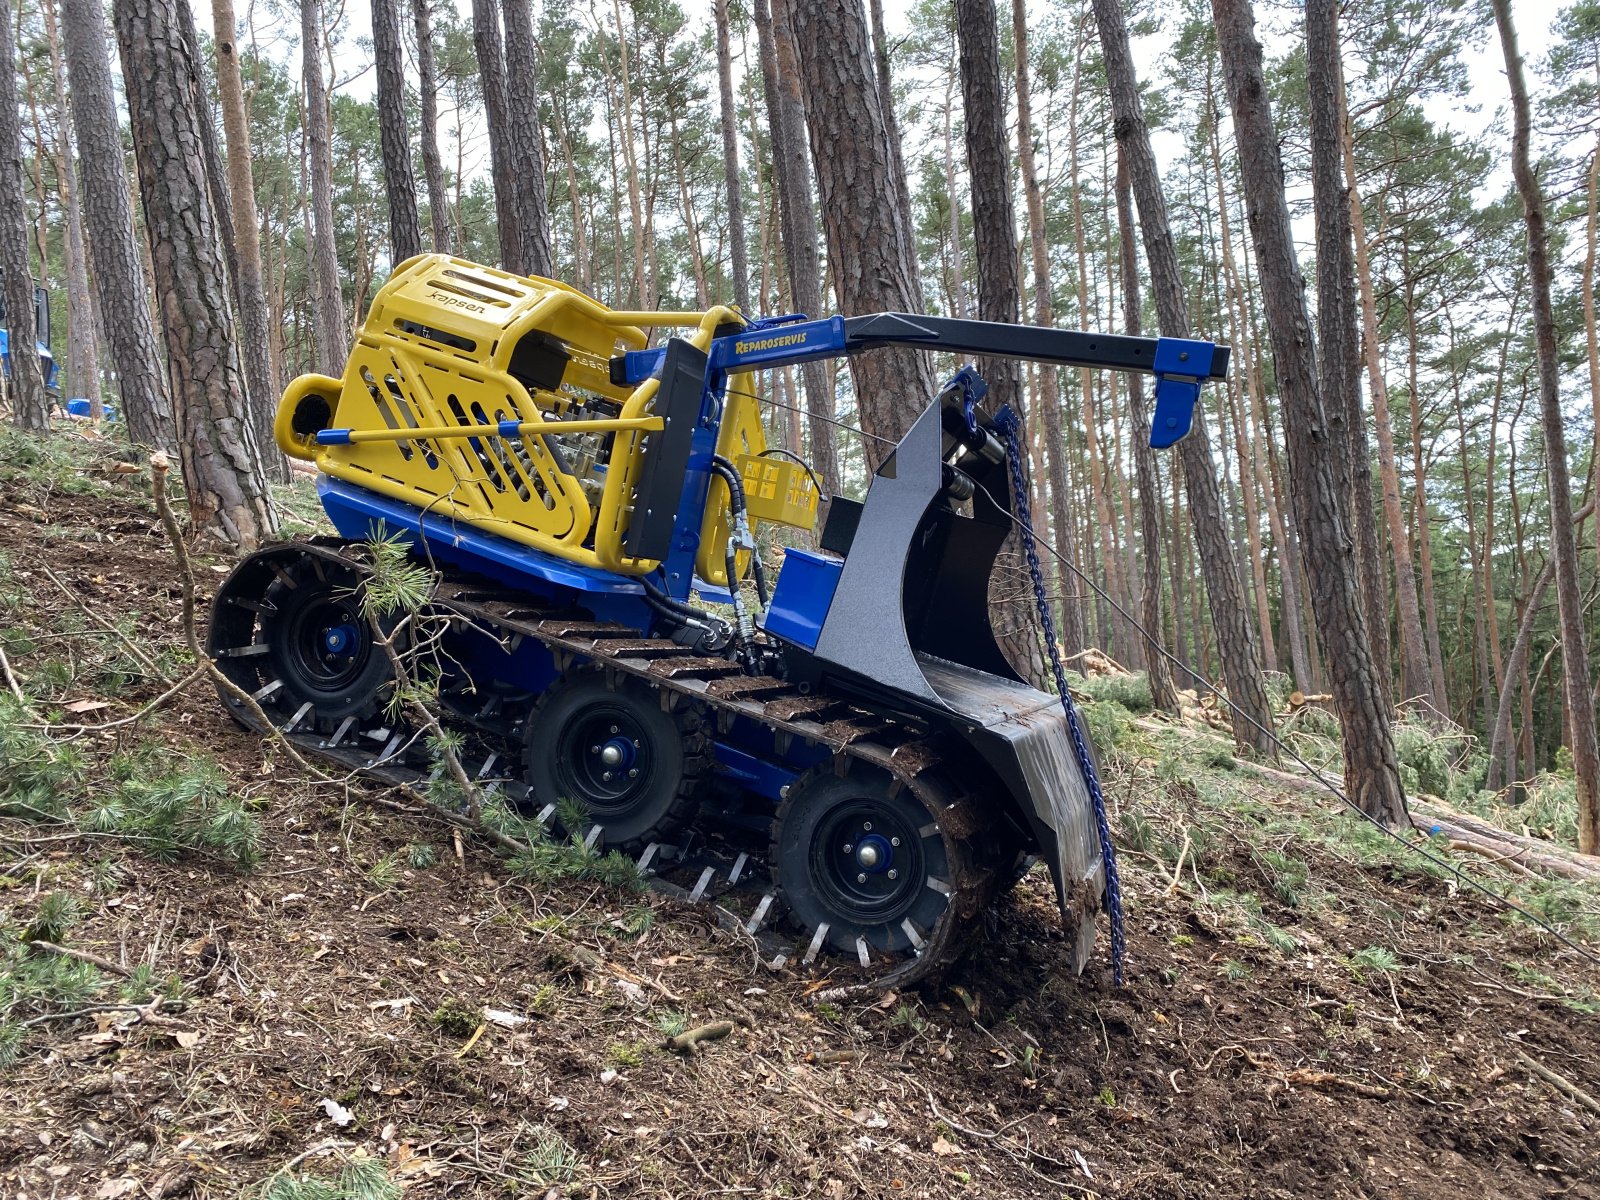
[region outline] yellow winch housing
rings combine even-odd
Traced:
[[[659,561],[632,557],[624,550],[637,482],[650,438],[664,423],[653,411],[658,379],[629,388],[611,382],[610,359],[648,346],[650,327],[688,329],[685,339],[704,352],[719,329],[746,323],[738,311],[722,306],[703,312],[616,312],[559,281],[520,276],[444,255],[423,255],[400,264],[374,299],[341,378],[303,375],[288,385],[275,418],[275,440],[287,456],[314,462],[323,473],[425,510],[428,515],[454,519],[578,564],[634,575],[655,571]],[[716,449],[741,471],[751,519],[809,529],[815,524],[819,496],[804,467],[765,455],[767,447],[753,375],[746,372],[727,377]],[[727,486],[714,476],[705,508],[695,572],[708,583],[726,585]],[[348,430],[340,444],[320,444],[318,434],[331,429]]]

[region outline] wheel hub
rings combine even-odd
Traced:
[[[628,813],[648,787],[649,748],[645,733],[634,716],[622,706],[601,705],[574,715],[563,732],[557,772],[570,798],[582,804],[600,821]]]
[[[899,920],[916,900],[925,874],[921,846],[903,814],[876,798],[862,797],[839,806],[818,825],[812,847],[812,873],[817,889],[837,916],[863,926]]]
[[[344,657],[353,654],[359,643],[359,631],[351,624],[341,624],[324,630],[322,637],[325,649],[330,655]]]

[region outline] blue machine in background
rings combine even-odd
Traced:
[[[57,393],[59,386],[59,373],[50,347],[51,339],[51,319],[48,290],[41,286],[34,286],[34,315],[36,346],[46,387],[51,393]],[[4,297],[0,294],[0,368],[8,381],[11,377],[10,336],[6,321]]]

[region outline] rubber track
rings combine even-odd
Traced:
[[[965,853],[951,856],[971,864],[952,880],[951,915],[941,922],[919,954],[895,962],[878,953],[873,960],[892,968],[865,981],[877,988],[904,986],[942,972],[963,954],[997,883],[977,806],[929,733],[894,717],[868,711],[841,697],[809,692],[776,677],[752,676],[731,659],[702,656],[668,639],[644,637],[629,626],[572,617],[538,605],[529,595],[443,570],[427,607],[439,614],[459,616],[514,647],[518,638],[533,638],[548,647],[563,675],[584,660],[657,688],[666,707],[691,702],[709,709],[721,732],[737,717],[749,718],[788,736],[830,749],[834,770],[842,775],[856,761],[884,771],[919,798],[948,838],[965,843]],[[351,747],[329,747],[326,733],[278,728],[296,747],[390,782],[415,782],[426,775],[389,761],[379,765],[370,754]],[[367,575],[362,544],[319,538],[266,549],[245,560],[219,591],[219,605],[235,577],[257,560],[299,552]],[[652,886],[668,895],[687,896],[685,890],[666,881],[651,879]],[[265,734],[237,702],[228,702],[236,719]],[[257,658],[225,658],[221,665],[258,662]],[[741,919],[725,910],[723,924]]]

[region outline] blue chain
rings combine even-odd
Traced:
[[[1020,417],[1008,404],[995,416],[996,425],[1006,437],[1013,503],[1023,536],[1023,544],[1051,668],[1071,734],[1076,756],[1087,786],[1097,826],[1105,878],[1105,898],[1111,925],[1111,950],[1114,980],[1119,987],[1122,983],[1125,934],[1119,874],[1103,792],[1076,709],[1067,686],[1054,624],[1036,545],[1019,438]]]

